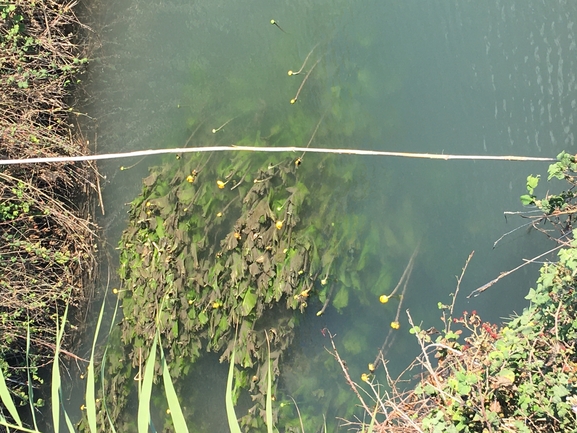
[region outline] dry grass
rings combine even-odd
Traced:
[[[3,337],[0,347],[0,366],[9,367],[8,375],[18,382],[26,382],[22,367],[25,363],[26,335],[30,328],[34,351],[32,366],[44,365],[54,357],[56,318],[62,314],[67,303],[81,311],[85,306],[96,263],[94,255],[95,226],[91,221],[90,195],[96,188],[96,169],[89,163],[54,163],[44,164],[0,167],[0,333]],[[82,26],[74,13],[75,2],[63,0],[20,0],[0,5],[0,158],[71,156],[88,153],[88,143],[76,132],[73,93],[78,82],[77,78],[86,63],[79,44]]]

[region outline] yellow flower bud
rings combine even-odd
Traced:
[[[373,363],[369,363],[368,366],[368,368],[371,373],[375,371],[375,365]]]
[[[193,183],[194,181],[194,177],[192,175],[188,175],[186,179],[188,181],[186,182]]]
[[[379,297],[379,301],[384,304],[388,302],[390,298],[388,298],[390,297],[386,295],[382,295]]]
[[[219,189],[224,189],[226,184],[222,181],[221,180],[217,180],[217,185]]]
[[[283,225],[283,221],[278,220],[277,222],[276,220],[275,226],[278,230],[282,229]]]
[[[368,382],[369,380],[369,375],[365,373],[364,372],[361,376],[361,380],[364,382]]]

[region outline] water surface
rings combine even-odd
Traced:
[[[96,9],[101,48],[92,66],[91,91],[96,97],[88,112],[98,120],[92,138],[101,153],[151,148],[232,144],[247,136],[263,135],[301,105],[316,116],[308,121],[312,126],[324,115],[323,127],[339,126],[340,142],[324,142],[322,132],[312,144],[317,147],[340,147],[448,154],[554,156],[562,150],[574,151],[574,110],[577,104],[574,19],[577,8],[572,2],[531,0],[334,1],[280,0],[272,2],[109,0]],[[439,327],[437,301],[448,302],[469,252],[476,251],[462,283],[456,311],[476,309],[484,320],[494,322],[524,308],[524,296],[537,275],[537,265],[528,266],[496,284],[480,297],[466,300],[467,293],[548,248],[543,236],[523,229],[510,234],[493,249],[496,239],[524,222],[516,217],[503,218],[505,210],[521,210],[518,196],[524,193],[526,175],[546,173],[546,163],[411,160],[344,156],[363,166],[358,181],[366,183],[367,200],[357,211],[379,222],[387,240],[382,246],[383,262],[389,266],[394,283],[399,279],[415,244],[420,241],[420,250],[403,305],[419,323]],[[343,404],[325,404],[334,382],[344,380],[323,370],[332,359],[323,348],[329,344],[319,331],[326,327],[332,330],[354,377],[358,378],[383,342],[397,306],[376,304],[370,308],[354,304],[341,313],[330,309],[320,320],[312,313],[304,318],[282,385],[311,411],[331,409],[326,417],[342,416]],[[157,158],[102,164],[108,180],[104,192],[106,214],[101,218],[111,247],[115,245],[126,224],[125,205],[140,192],[142,178]],[[417,351],[404,313],[395,343],[387,357],[393,372],[401,370]],[[223,375],[222,367],[214,366],[197,373],[196,380],[207,385],[199,392],[218,402],[223,389],[208,386]],[[313,46],[308,68],[318,60],[294,107],[291,103],[304,75],[288,77],[287,70],[298,70]],[[222,419],[222,407],[206,415],[208,430]],[[310,388],[304,387],[295,371],[305,372]],[[217,135],[208,132],[229,122]],[[269,23],[274,17],[284,31]],[[315,400],[303,395],[315,392]]]

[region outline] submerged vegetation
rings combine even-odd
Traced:
[[[418,228],[408,227],[397,232],[360,211],[371,199],[372,185],[365,172],[367,160],[304,154],[185,154],[164,159],[161,164],[151,168],[139,196],[130,203],[128,226],[119,244],[121,285],[115,288],[124,317],[113,333],[105,361],[102,397],[98,407],[99,423],[129,431],[137,429],[129,407],[136,397],[141,375],[157,332],[164,355],[187,419],[205,422],[189,384],[201,368],[229,360],[237,332],[233,396],[242,416],[241,423],[245,428],[264,428],[269,344],[272,376],[271,391],[279,403],[271,415],[289,429],[298,430],[298,416],[288,396],[317,399],[326,408],[334,404],[350,415],[355,409],[347,392],[332,395],[318,379],[301,374],[313,361],[323,366],[327,359],[321,345],[318,354],[300,357],[291,352],[297,328],[306,317],[318,318],[314,326],[319,336],[324,313],[345,313],[350,304],[373,308],[380,295],[392,292],[392,279],[397,277],[391,265],[415,249]],[[332,147],[345,146],[342,141],[368,134],[368,112],[354,120],[346,113],[363,111],[352,95],[368,88],[353,64],[343,65],[341,74],[351,74],[350,82],[325,88],[330,70],[324,59],[330,53],[332,32],[323,33],[319,41],[306,41],[306,50],[301,57],[295,40],[264,21],[279,39],[272,50],[253,32],[239,32],[244,44],[259,47],[251,57],[232,52],[225,59],[221,50],[208,50],[203,43],[191,46],[192,59],[186,66],[188,81],[179,93],[173,120],[182,122],[162,137],[163,147],[230,144],[258,146],[311,146],[313,142]],[[153,422],[170,431],[172,420],[162,399],[153,395]],[[323,423],[323,413],[304,415],[307,429],[319,428]],[[349,334],[346,345],[358,356],[365,344]],[[398,297],[387,305],[377,304],[394,318]],[[407,202],[402,198],[388,209],[393,217]],[[326,369],[338,377],[338,366],[334,363]],[[382,251],[383,244],[394,245],[395,252]],[[287,70],[303,64],[299,72],[287,75]],[[290,355],[301,363],[285,364]],[[210,430],[209,426],[196,425],[197,431]],[[184,127],[187,136],[176,136]]]
[[[56,323],[68,304],[80,310],[85,308],[95,263],[93,252],[95,226],[89,220],[91,210],[87,199],[94,187],[95,172],[90,164],[61,163],[20,166],[0,166],[0,296],[2,300],[0,310],[0,367],[19,403],[26,404],[31,386],[38,386],[37,368],[52,362],[56,345]],[[0,159],[77,155],[87,152],[87,143],[74,133],[71,93],[86,62],[76,40],[80,26],[69,1],[4,1],[0,6]]]
[[[328,307],[341,311],[351,299],[368,306],[384,292],[390,291],[391,275],[385,263],[381,263],[379,231],[375,221],[354,212],[366,198],[363,175],[354,164],[334,156],[303,155],[293,158],[265,155],[239,154],[219,159],[207,154],[189,158],[181,157],[154,168],[144,182],[143,193],[131,203],[129,227],[121,239],[120,274],[123,284],[117,292],[122,304],[124,318],[120,326],[121,339],[129,360],[108,363],[109,386],[116,391],[109,409],[114,421],[125,405],[133,377],[146,359],[157,328],[161,335],[170,372],[174,378],[187,375],[200,355],[206,351],[218,353],[222,360],[229,359],[237,332],[235,386],[237,396],[240,389],[249,389],[255,404],[241,422],[254,428],[263,423],[254,414],[263,413],[267,366],[267,340],[271,347],[270,358],[275,376],[279,374],[283,355],[291,343],[302,313],[311,303],[320,317]],[[263,140],[258,138],[237,144],[259,145]],[[362,272],[369,267],[382,272]],[[339,183],[338,192],[332,187]],[[158,315],[158,326],[153,322]]]

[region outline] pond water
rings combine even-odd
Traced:
[[[103,0],[95,3],[93,16],[100,46],[92,66],[89,92],[95,97],[87,109],[96,126],[86,132],[99,153],[158,148],[233,144],[246,137],[266,136],[298,110],[303,112],[303,136],[313,137],[314,126],[323,119],[311,146],[454,154],[554,156],[562,150],[574,151],[574,110],[577,105],[575,3],[562,0],[436,0],[424,1],[291,0],[240,2],[225,0],[194,2],[187,0]],[[448,303],[468,254],[475,251],[462,284],[456,311],[476,309],[484,320],[495,322],[525,307],[524,296],[537,276],[538,265],[527,266],[493,286],[479,298],[465,299],[471,291],[548,248],[543,236],[521,229],[506,237],[493,249],[493,244],[501,235],[524,223],[516,217],[504,218],[503,211],[522,209],[518,197],[525,192],[526,175],[546,173],[547,163],[423,160],[346,156],[356,167],[356,181],[365,184],[366,198],[357,210],[381,227],[382,261],[389,268],[393,285],[399,280],[416,244],[420,245],[405,298],[395,341],[386,354],[392,373],[400,371],[417,352],[404,310],[423,325],[441,327],[437,301]],[[398,300],[382,306],[376,297],[370,308],[353,302],[339,313],[330,307],[320,319],[312,312],[303,317],[281,384],[298,402],[304,418],[350,416],[351,399],[337,397],[337,390],[347,390],[338,369],[326,367],[335,360],[323,349],[330,344],[320,331],[326,327],[336,335],[335,342],[356,381],[375,357],[395,318]],[[150,166],[160,163],[159,157],[107,162],[100,166],[107,179],[103,192],[105,212],[101,219],[110,248],[112,274],[117,260],[114,249],[127,222],[126,205],[138,195]],[[223,430],[225,367],[205,360],[189,380],[195,384],[183,399],[196,405],[198,431]],[[292,104],[306,73],[289,77],[287,70],[297,71],[311,53],[303,71],[312,71]],[[325,142],[326,130],[338,131],[338,141]],[[342,184],[334,184],[334,194],[345,193]],[[307,140],[278,145],[307,146]]]

